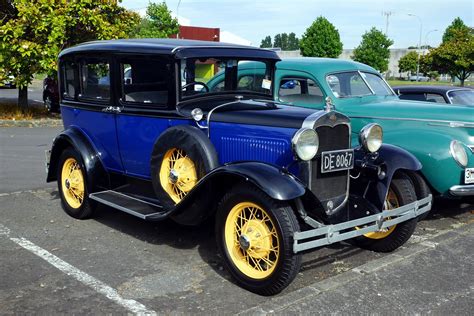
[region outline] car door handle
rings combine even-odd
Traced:
[[[119,113],[121,112],[121,108],[117,106],[118,107],[108,106],[107,107],[102,109],[102,112],[115,113]]]

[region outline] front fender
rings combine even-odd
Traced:
[[[99,155],[87,137],[77,128],[71,127],[61,132],[53,141],[48,172],[46,181],[51,182],[57,180],[58,166],[59,160],[62,153],[66,148],[71,147],[75,149],[81,156],[86,170],[86,178],[88,187],[91,191],[97,186],[108,187],[108,179],[107,174],[104,169]]]
[[[203,178],[199,182],[174,209],[169,211],[175,219],[179,219],[179,222],[186,225],[196,225],[200,223],[213,213],[219,201],[236,183],[243,182],[248,182],[249,184],[258,188],[274,199],[283,201],[287,200],[291,200],[304,195],[306,191],[304,184],[290,174],[275,166],[260,162],[237,162],[218,167],[214,169]]]
[[[356,179],[351,179],[351,192],[364,197],[381,211],[383,206],[390,184],[395,173],[400,170],[415,172],[422,169],[422,165],[418,159],[412,154],[404,149],[399,147],[387,144],[383,144],[376,154],[366,154],[360,147],[355,149],[357,165],[356,170],[361,176]]]

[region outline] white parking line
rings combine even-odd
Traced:
[[[10,231],[8,228],[0,224],[0,235],[5,235],[12,241],[41,258],[67,275],[72,277],[91,288],[97,292],[105,296],[114,302],[122,306],[131,312],[142,315],[156,315],[155,311],[149,309],[141,303],[131,299],[126,299],[119,295],[115,289],[89,275],[66,262],[42,248],[24,238],[19,238],[9,237]]]

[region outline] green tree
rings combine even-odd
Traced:
[[[271,38],[270,36],[266,36],[261,42],[260,48],[269,48],[273,47]]]
[[[299,50],[300,48],[299,39],[297,38],[295,33],[291,32],[288,36],[288,45],[287,50]]]
[[[274,36],[274,38],[273,47],[277,48],[281,48],[283,50],[282,46],[283,46],[282,38],[281,34],[278,34]]]
[[[431,62],[431,69],[437,71],[440,73],[446,73],[451,75],[451,76],[459,78],[462,87],[464,86],[464,82],[474,70],[474,36],[469,29],[459,29],[453,31],[450,40],[443,43],[438,47],[431,50],[428,56]]]
[[[457,17],[453,21],[446,29],[443,35],[442,40],[443,43],[447,42],[453,39],[454,36],[457,31],[463,31],[461,32],[467,31],[468,33],[470,32],[470,28],[466,25],[465,24],[461,18]]]
[[[369,65],[381,72],[385,72],[388,68],[390,53],[389,48],[394,42],[386,36],[386,35],[374,27],[368,31],[362,36],[362,40],[358,47],[354,49],[352,59],[359,62]]]
[[[413,51],[411,51],[399,59],[398,63],[399,71],[400,72],[408,72],[412,73],[416,72],[417,66],[418,56],[417,52]]]
[[[57,56],[62,49],[85,41],[100,39],[110,39],[126,37],[132,26],[138,22],[138,15],[128,11],[111,1],[62,1],[40,0],[14,0],[11,4],[14,9],[14,14],[7,17],[3,14],[3,19],[0,24],[0,57],[0,79],[10,74],[15,77],[14,84],[19,87],[18,105],[24,109],[28,107],[27,87],[31,82],[35,73],[43,72],[54,74],[57,68]]]
[[[307,28],[306,32],[304,33],[300,42],[300,48],[303,56],[322,57],[328,57],[337,58],[342,52],[343,47],[338,30],[324,17],[320,16],[313,22],[311,26]]]
[[[177,19],[171,16],[171,12],[168,8],[165,2],[159,3],[153,3],[151,1],[147,7],[146,13],[146,17],[142,19],[139,25],[134,33],[134,37],[145,38],[167,38],[171,35],[178,34],[179,30],[179,25]]]

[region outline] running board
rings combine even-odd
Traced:
[[[89,194],[89,198],[103,204],[127,213],[145,220],[156,221],[168,217],[169,212],[165,211],[162,206],[127,194],[111,190],[108,190]]]

